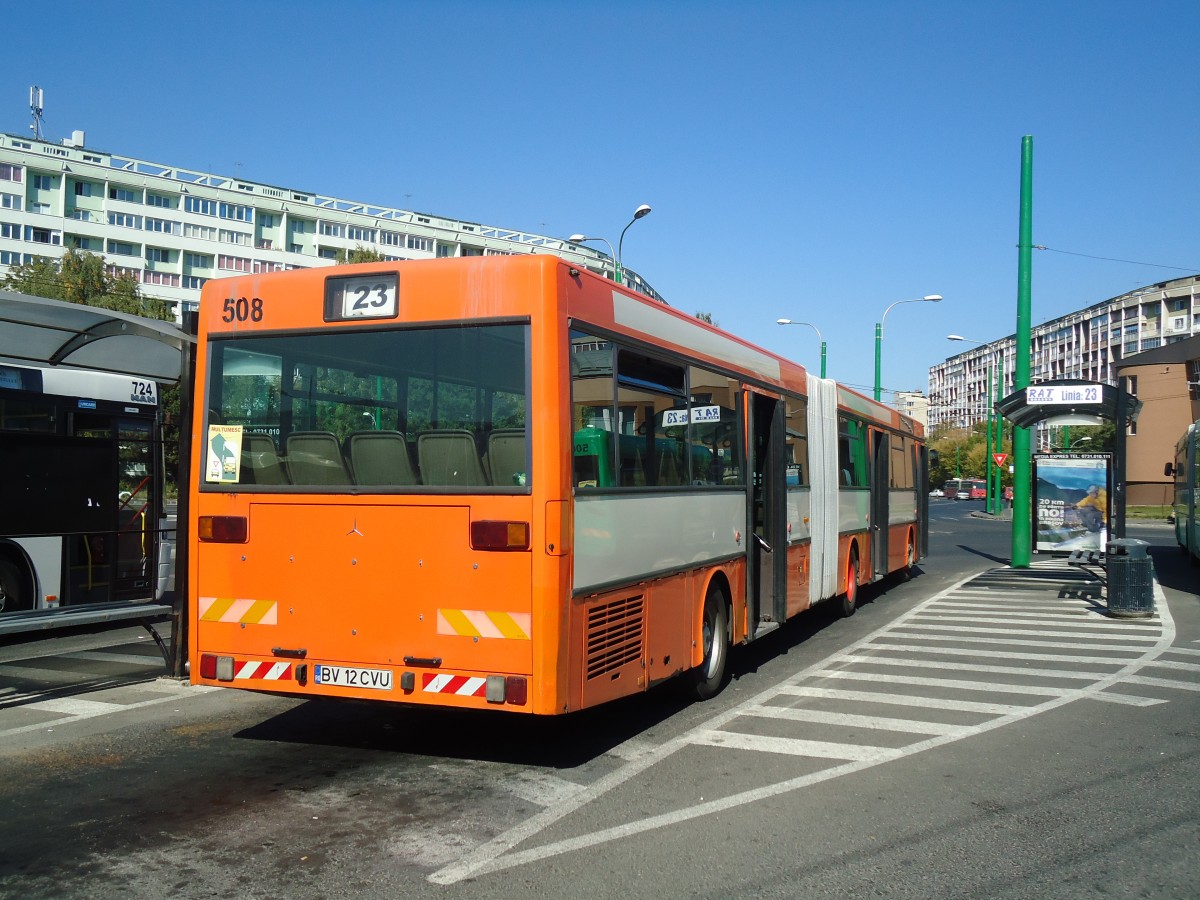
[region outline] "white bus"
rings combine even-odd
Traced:
[[[100,608],[159,598],[167,584],[169,545],[163,541],[161,441],[157,383],[143,378],[81,370],[0,363],[0,554],[0,623],[16,614],[69,607]]]

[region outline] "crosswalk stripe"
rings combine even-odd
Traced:
[[[1060,638],[1068,637],[1071,633],[1063,629],[1053,630],[1033,630],[1023,629],[1015,633],[1011,629],[956,625],[926,623],[910,624],[914,621],[911,619],[888,630],[893,633],[916,629],[934,631],[947,631],[957,633],[967,632],[981,634],[1011,635],[1018,634],[1023,637],[1043,635]],[[1096,634],[1079,634],[1079,638],[1085,638],[1092,641],[1118,641],[1141,640],[1146,641],[1149,649],[1159,640],[1156,634]]]
[[[900,639],[938,642],[994,645],[1003,647],[1014,646],[1063,649],[1096,650],[1142,654],[1147,648],[1143,646],[1132,645],[1116,646],[1077,641],[1073,642],[1061,642],[1038,640],[1007,639],[1000,637],[976,637],[953,634],[947,635],[898,633],[894,632],[886,632],[886,637],[893,640]]]
[[[999,666],[953,662],[910,659],[892,659],[882,656],[847,655],[840,661],[859,664],[871,664],[912,668],[933,669],[1008,675],[1014,675],[1083,680],[1099,680],[1111,674],[1110,672],[1026,668],[1017,666]],[[1112,661],[1113,668],[1120,668],[1121,661]]]
[[[965,656],[975,658],[983,656],[996,656],[1006,659],[1054,662],[1083,663],[1094,663],[1118,666],[1136,660],[1136,656],[1127,660],[1110,656],[1091,656],[1046,654],[1015,652],[1006,649],[989,653],[969,648],[916,646],[910,645],[872,642],[864,649],[908,653],[924,653],[938,655]]]
[[[1147,666],[1166,668],[1180,671],[1195,672],[1200,672],[1200,664],[1178,662],[1159,658],[1147,662]]]
[[[860,672],[849,670],[823,670],[811,673],[815,677],[819,677],[901,685],[920,686],[961,689],[983,692],[991,692],[1050,697],[1060,697],[1072,693],[1072,688],[1055,688],[1039,686],[963,680],[892,675]]]
[[[688,743],[725,748],[743,749],[799,756],[854,761],[880,761],[901,757],[905,751],[889,748],[795,739],[711,730],[698,732]]]
[[[1186,682],[1135,675],[1131,675],[1122,680],[1125,682],[1142,685],[1168,688],[1192,691],[1200,691],[1200,683]]]
[[[790,721],[864,728],[918,734],[946,735],[956,733],[963,730],[961,726],[944,723],[843,713],[836,713],[805,708],[766,706],[759,705],[746,710],[746,715]]]
[[[791,696],[879,703],[901,706],[969,712],[1002,716],[1027,710],[1026,706],[954,699],[936,698],[862,690],[826,688],[804,685],[785,685],[780,688],[779,693]]]
[[[1143,625],[1126,625],[1114,623],[1111,619],[1099,615],[1090,621],[1082,621],[1073,617],[1051,615],[1030,617],[1000,617],[993,615],[971,615],[927,613],[923,612],[909,619],[909,623],[922,624],[929,619],[939,622],[956,621],[964,625],[985,624],[1003,624],[1011,627],[1025,625],[1056,625],[1068,633],[1076,631],[1102,630],[1106,632],[1117,632],[1146,633],[1147,627]]]

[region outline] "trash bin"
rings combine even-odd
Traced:
[[[1108,542],[1106,554],[1107,589],[1107,603],[1109,615],[1120,617],[1147,617],[1154,613],[1153,572],[1153,561],[1147,554],[1148,542],[1136,539],[1116,539]]]

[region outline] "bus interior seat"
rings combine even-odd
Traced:
[[[488,481],[484,472],[473,434],[465,430],[441,430],[422,433],[418,437],[418,461],[422,480],[425,485],[474,486],[486,485]]]
[[[508,485],[524,483],[527,466],[527,445],[525,431],[521,429],[499,429],[491,431],[488,438],[485,467],[490,474],[492,483],[498,485]],[[520,483],[516,480],[520,476]]]
[[[359,485],[414,485],[419,483],[411,458],[407,441],[404,435],[397,431],[370,431],[353,432],[346,440],[346,453],[356,481]]]
[[[300,485],[347,485],[352,482],[337,440],[331,432],[314,431],[310,432],[295,432],[287,437],[287,466],[293,483]]]
[[[287,475],[277,453],[274,441],[269,435],[258,433],[246,432],[242,434],[241,461],[242,471],[239,483],[250,483],[262,485],[276,485],[288,483]]]

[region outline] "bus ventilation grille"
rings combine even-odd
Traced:
[[[644,597],[640,595],[614,601],[589,610],[587,626],[587,661],[586,678],[591,680],[615,671],[623,666],[640,658],[642,647]]]

